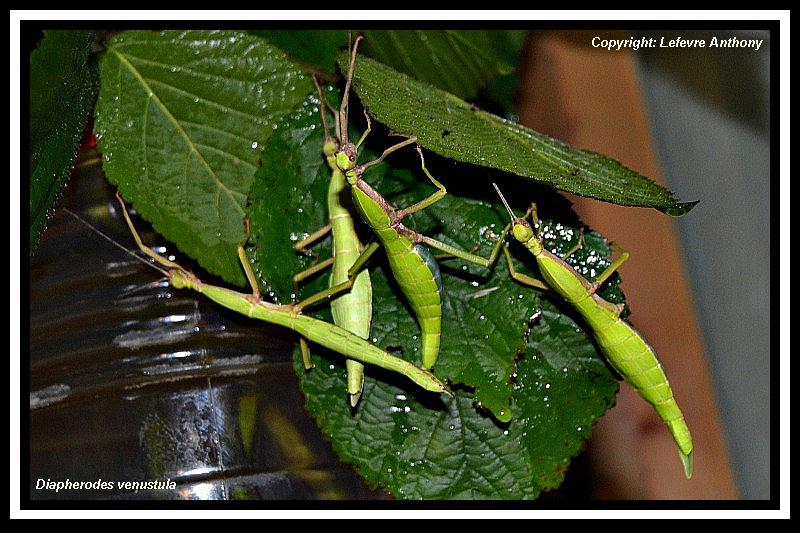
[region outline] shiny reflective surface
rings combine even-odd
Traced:
[[[353,499],[386,497],[365,487],[349,465],[341,465],[307,413],[290,362],[294,342],[293,333],[236,315],[190,293],[169,288],[159,274],[102,239],[61,209],[54,215],[31,262],[30,357],[30,495],[32,499],[67,498],[226,499]],[[74,175],[60,204],[76,211],[126,247],[135,246],[113,202],[113,193],[94,164]],[[37,490],[38,480],[111,482],[115,487],[102,490]],[[140,481],[160,482],[175,481],[175,487],[136,491],[117,482]],[[145,242],[169,245],[152,234],[142,233]],[[180,263],[201,273],[191,262],[179,256]],[[140,229],[148,227],[142,220],[135,220]]]

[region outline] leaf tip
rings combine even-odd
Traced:
[[[662,212],[670,216],[674,217],[678,217],[682,216],[686,214],[694,208],[694,206],[698,204],[699,200],[695,201],[685,202],[674,204],[663,209]]]

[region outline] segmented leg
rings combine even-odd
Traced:
[[[447,193],[446,188],[430,174],[425,165],[424,157],[420,146],[417,144],[416,148],[421,160],[421,168],[430,180],[439,190],[428,197],[406,208],[402,209],[398,212],[397,219],[400,220],[407,215],[417,212],[428,207],[441,200]]]
[[[596,279],[592,284],[592,293],[596,291],[619,267],[627,261],[630,255],[628,252],[618,245],[611,243],[612,250],[616,251],[619,255]]]
[[[325,236],[331,231],[331,224],[326,224],[325,226],[310,234],[304,239],[295,243],[295,251],[304,255],[309,256],[317,257],[314,252],[307,248],[309,246]]]
[[[313,305],[323,300],[329,299],[339,293],[350,289],[354,283],[355,275],[364,265],[379,247],[379,243],[373,241],[366,246],[360,256],[348,271],[348,281],[342,283],[320,292],[305,299],[296,305],[300,309]]]
[[[503,252],[505,256],[510,274],[512,278],[519,282],[529,286],[544,290],[550,290],[551,288],[547,284],[542,281],[522,273],[517,272],[513,264],[512,258],[507,246],[503,246]]]

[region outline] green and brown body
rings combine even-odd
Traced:
[[[607,302],[595,293],[598,285],[588,281],[563,260],[544,249],[538,238],[532,235],[527,239],[519,239],[516,225],[514,234],[535,257],[542,275],[549,286],[578,311],[592,329],[598,344],[610,363],[629,384],[636,389],[640,396],[651,404],[667,425],[678,447],[687,477],[691,476],[693,447],[691,435],[682,413],[675,400],[665,373],[653,349],[632,326],[620,318],[621,307]]]
[[[448,388],[430,372],[420,368],[405,360],[387,353],[368,341],[336,325],[300,314],[296,306],[286,305],[277,305],[261,301],[254,301],[253,296],[200,282],[194,275],[182,270],[171,269],[168,277],[171,284],[178,289],[188,288],[197,291],[222,306],[250,317],[291,329],[310,341],[365,364],[372,364],[388,370],[401,373],[425,389],[433,392],[451,394]]]
[[[337,147],[330,147],[326,145],[325,154],[332,173],[327,196],[329,219],[333,241],[333,261],[329,286],[331,287],[348,281],[348,272],[360,255],[362,247],[355,230],[354,222],[349,210],[342,202],[349,199],[349,195],[343,196],[347,183],[344,175],[335,163],[335,152]],[[365,268],[356,275],[351,290],[331,301],[331,307],[334,323],[344,329],[364,339],[369,339],[372,311],[372,288],[369,273]],[[347,369],[348,391],[353,406],[356,404],[363,388],[364,372],[363,364],[353,359],[347,359],[346,364]]]
[[[394,277],[413,310],[419,324],[421,333],[421,353],[423,369],[432,367],[437,357],[441,338],[442,292],[440,273],[437,264],[431,255],[421,243],[416,242],[415,233],[406,229],[401,222],[402,212],[395,209],[377,192],[359,178],[351,187],[353,202],[364,220],[373,230],[384,248]]]

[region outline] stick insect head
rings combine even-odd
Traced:
[[[335,159],[337,165],[342,172],[346,174],[355,167],[358,155],[358,151],[355,145],[351,142],[347,142],[342,145],[336,154]]]
[[[534,231],[530,224],[523,218],[517,217],[513,212],[497,185],[494,182],[493,185],[499,196],[510,217],[512,226],[512,233],[515,239],[522,243],[525,243],[531,240],[534,236]]]

